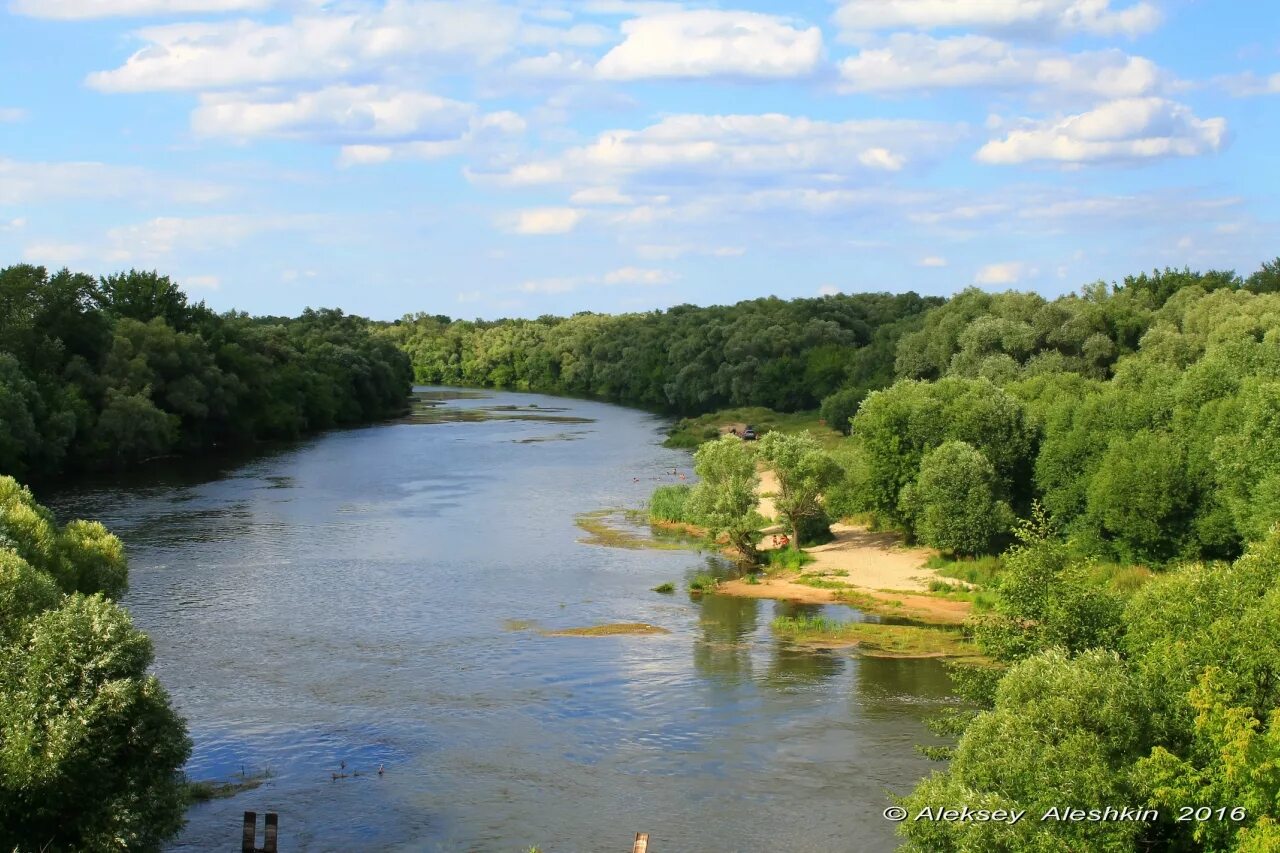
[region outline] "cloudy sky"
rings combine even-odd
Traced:
[[[681,303],[878,290],[949,294],[967,285],[1064,293],[1093,280],[1166,265],[1249,270],[1280,253],[1277,142],[1280,138],[1280,9],[1273,0],[729,0],[717,5],[620,0],[0,0],[0,212],[0,265],[22,261],[99,273],[137,266],[167,271],[214,308],[280,314],[324,304],[386,319],[417,310],[466,317],[647,309]]]

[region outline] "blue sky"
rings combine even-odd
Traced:
[[[1280,137],[1280,7],[1270,0],[833,0],[704,4],[618,0],[466,2],[395,0],[0,0],[0,221],[0,258],[101,273],[132,267],[160,269],[214,308],[288,314],[322,304],[388,320],[416,310],[468,318],[657,308],[685,302],[720,303],[769,294],[786,297],[873,290],[950,294],[967,285],[1060,294],[1092,281],[1165,265],[1251,270],[1280,253],[1276,142]]]

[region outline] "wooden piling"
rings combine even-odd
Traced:
[[[648,843],[649,837],[648,833],[637,833],[634,841],[632,853],[648,853]]]

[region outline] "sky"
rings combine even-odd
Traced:
[[[418,311],[466,318],[647,310],[680,304],[872,291],[949,295],[965,287],[1031,289],[1050,297],[1164,265],[1249,272],[1280,253],[1280,5],[1273,0],[732,0],[717,4],[611,0],[0,0],[0,266],[23,262],[100,274],[132,268],[158,269],[214,309],[283,315],[322,305],[387,320]]]

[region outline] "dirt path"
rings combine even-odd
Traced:
[[[791,578],[767,578],[754,585],[740,579],[721,584],[720,591],[732,595],[786,599],[807,603],[847,602],[874,605],[877,610],[941,622],[960,622],[969,611],[970,604],[928,595],[929,582],[939,576],[923,564],[935,553],[930,549],[905,547],[894,534],[873,532],[862,526],[836,523],[832,525],[833,541],[804,549],[815,559]],[[776,513],[772,496],[778,489],[777,477],[771,471],[761,471],[759,512],[767,519],[776,520]],[[764,531],[761,550],[772,549],[772,535],[782,532],[782,526],[776,523]],[[815,587],[797,579],[817,580],[823,586]]]

